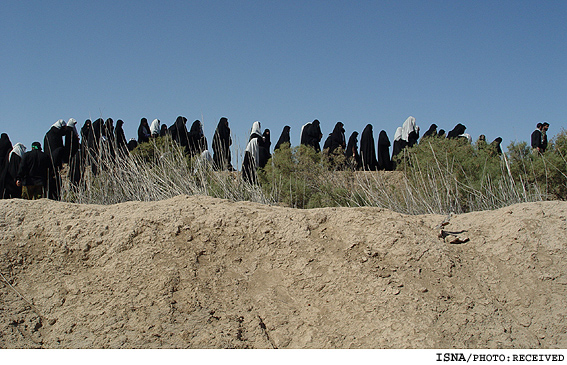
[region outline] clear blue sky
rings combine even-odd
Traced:
[[[408,116],[414,116],[423,133],[432,122],[447,131],[462,122],[474,139],[484,133],[489,141],[501,135],[505,147],[513,140],[527,141],[537,122],[549,121],[551,137],[565,126],[567,114],[567,1],[261,1],[5,1],[0,2],[0,131],[8,133],[13,143],[23,142],[28,148],[35,139],[43,142],[44,134],[57,119],[76,118],[79,129],[87,118],[124,119],[126,138],[136,137],[140,118],[157,119],[170,126],[179,114],[188,117],[188,126],[202,115],[209,146],[220,116],[228,117],[235,143],[244,149],[252,123],[258,120],[271,131],[274,144],[286,124],[291,126],[292,145],[298,145],[301,125],[319,118],[325,139],[337,121],[344,121],[347,137],[355,130],[360,133],[368,122],[374,126],[375,141],[380,130],[386,130],[390,138]]]

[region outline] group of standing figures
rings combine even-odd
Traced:
[[[124,158],[141,143],[149,142],[151,138],[156,138],[168,135],[191,156],[198,155],[204,156],[208,160],[219,170],[235,171],[231,164],[231,134],[227,118],[221,118],[214,135],[212,144],[213,156],[209,153],[201,122],[197,119],[188,131],[185,117],[179,116],[169,128],[156,119],[150,125],[146,118],[142,118],[138,130],[138,140],[133,138],[127,141],[123,128],[124,121],[118,119],[115,126],[112,118],[91,120],[87,119],[79,133],[76,120],[72,118],[66,122],[62,119],[53,124],[45,136],[42,147],[41,142],[33,142],[31,151],[26,152],[26,148],[22,143],[12,144],[7,134],[2,132],[0,139],[0,198],[16,198],[35,199],[45,197],[59,201],[62,181],[61,174],[65,163],[68,167],[68,179],[70,183],[78,186],[87,170],[96,175],[100,169],[104,169],[108,164],[103,162],[116,161]]]
[[[33,198],[46,197],[56,200],[60,200],[61,172],[65,163],[68,167],[68,178],[70,183],[78,186],[87,170],[96,175],[102,167],[100,161],[116,161],[125,157],[139,144],[168,135],[191,157],[197,156],[211,163],[215,170],[236,171],[232,164],[231,147],[232,143],[231,132],[226,116],[220,119],[213,136],[211,155],[201,121],[195,120],[188,130],[186,124],[188,119],[180,115],[169,128],[155,118],[150,125],[146,118],[142,118],[138,130],[138,138],[127,141],[123,128],[124,121],[118,119],[115,126],[113,119],[86,120],[79,133],[76,120],[72,118],[67,121],[59,120],[53,124],[45,136],[43,143],[33,142],[31,151],[26,152],[26,147],[19,142],[13,147],[6,133],[2,133],[0,140],[0,198]],[[352,132],[347,143],[343,122],[337,122],[321,149],[320,144],[323,136],[320,123],[317,119],[301,127],[300,143],[328,156],[344,154],[346,162],[342,168],[372,171],[395,169],[394,157],[404,149],[419,142],[419,130],[415,118],[409,117],[395,132],[391,156],[389,152],[391,144],[386,131],[381,130],[376,145],[371,124],[366,125],[361,135],[359,148],[358,132]],[[253,124],[245,152],[241,170],[243,179],[250,183],[257,183],[257,170],[264,167],[270,158],[271,139],[269,128],[262,131],[260,121]],[[472,138],[465,132],[466,126],[459,124],[446,135],[446,138],[465,138],[470,142]],[[276,150],[290,143],[290,126],[285,126],[274,148]],[[433,123],[423,137],[445,137],[445,133],[442,129],[437,133],[437,126]],[[494,143],[502,141],[500,137]]]
[[[340,121],[336,123],[333,130],[326,139],[321,150],[320,144],[323,136],[320,123],[317,119],[302,126],[300,134],[300,144],[308,146],[328,157],[344,153],[345,161],[344,166],[333,166],[337,168],[370,171],[391,171],[395,169],[396,157],[407,147],[411,147],[417,144],[420,138],[420,129],[416,124],[416,119],[410,115],[405,121],[402,126],[397,128],[392,145],[388,136],[384,129],[379,132],[377,145],[375,142],[372,124],[367,124],[362,132],[360,139],[360,150],[358,144],[358,132],[354,131],[346,142],[344,124]],[[254,122],[246,149],[242,169],[243,178],[250,183],[257,183],[257,177],[256,172],[258,168],[263,168],[270,158],[270,132],[267,128],[262,134],[260,122]],[[469,134],[465,133],[466,127],[459,123],[446,135],[443,129],[437,131],[437,125],[433,123],[421,138],[438,138],[461,139],[467,143],[472,143],[472,138]],[[280,137],[273,150],[279,149],[284,143],[290,143],[290,126],[285,126]],[[500,146],[502,140],[499,136],[490,144],[498,154],[502,153]],[[389,153],[392,146],[392,154]],[[485,137],[480,135],[480,139]]]

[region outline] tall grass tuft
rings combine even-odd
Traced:
[[[242,181],[236,173],[225,171],[214,171],[212,164],[206,160],[196,157],[190,160],[179,146],[168,137],[162,137],[141,145],[130,154],[114,156],[109,145],[101,144],[100,153],[87,159],[93,166],[85,164],[81,182],[75,186],[67,180],[63,185],[62,192],[63,200],[87,204],[113,204],[129,201],[154,201],[167,199],[179,195],[205,195],[238,201],[248,200],[264,204],[274,203],[264,195],[258,186],[253,186]]]

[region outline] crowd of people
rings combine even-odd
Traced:
[[[201,121],[195,120],[188,130],[186,124],[188,119],[180,115],[169,128],[157,118],[149,124],[147,118],[142,118],[137,132],[138,136],[127,141],[123,128],[124,121],[118,119],[115,126],[113,119],[86,120],[79,133],[76,120],[72,118],[66,122],[62,119],[53,124],[46,134],[42,146],[40,142],[32,143],[30,152],[22,143],[12,144],[7,134],[3,132],[0,137],[0,197],[34,199],[45,197],[56,200],[60,200],[61,172],[64,164],[68,165],[68,177],[71,184],[79,184],[87,168],[97,175],[99,158],[119,159],[126,156],[140,144],[168,135],[191,157],[196,156],[210,162],[216,170],[236,171],[232,164],[231,150],[232,140],[228,120],[225,116],[220,119],[213,136],[211,154]],[[384,170],[390,171],[395,169],[395,157],[406,148],[414,146],[420,139],[420,129],[416,124],[416,119],[411,116],[396,130],[392,144],[385,130],[379,132],[377,145],[375,142],[372,124],[367,124],[361,134],[359,147],[359,133],[354,131],[346,141],[344,124],[338,121],[324,142],[322,150],[320,145],[323,136],[319,119],[301,126],[300,143],[328,156],[344,154],[347,169],[374,171]],[[255,121],[252,126],[241,169],[243,179],[250,183],[257,183],[257,170],[265,167],[271,156],[271,138],[269,129],[262,130],[260,121]],[[447,133],[433,123],[421,138],[438,138],[461,139],[472,144],[472,137],[466,133],[466,127],[460,123]],[[539,123],[531,136],[531,143],[534,153],[544,153],[547,147],[547,133],[549,123]],[[290,126],[285,126],[274,147],[274,151],[290,144]],[[498,154],[502,153],[500,146],[502,138],[498,137],[490,144]],[[481,135],[476,143],[487,145],[485,136]]]

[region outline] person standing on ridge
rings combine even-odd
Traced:
[[[30,200],[40,199],[46,196],[44,190],[47,184],[48,172],[50,161],[48,155],[41,150],[41,144],[38,142],[33,142],[31,151],[24,153],[19,167],[16,179],[16,184],[18,187],[22,187],[22,198]]]

